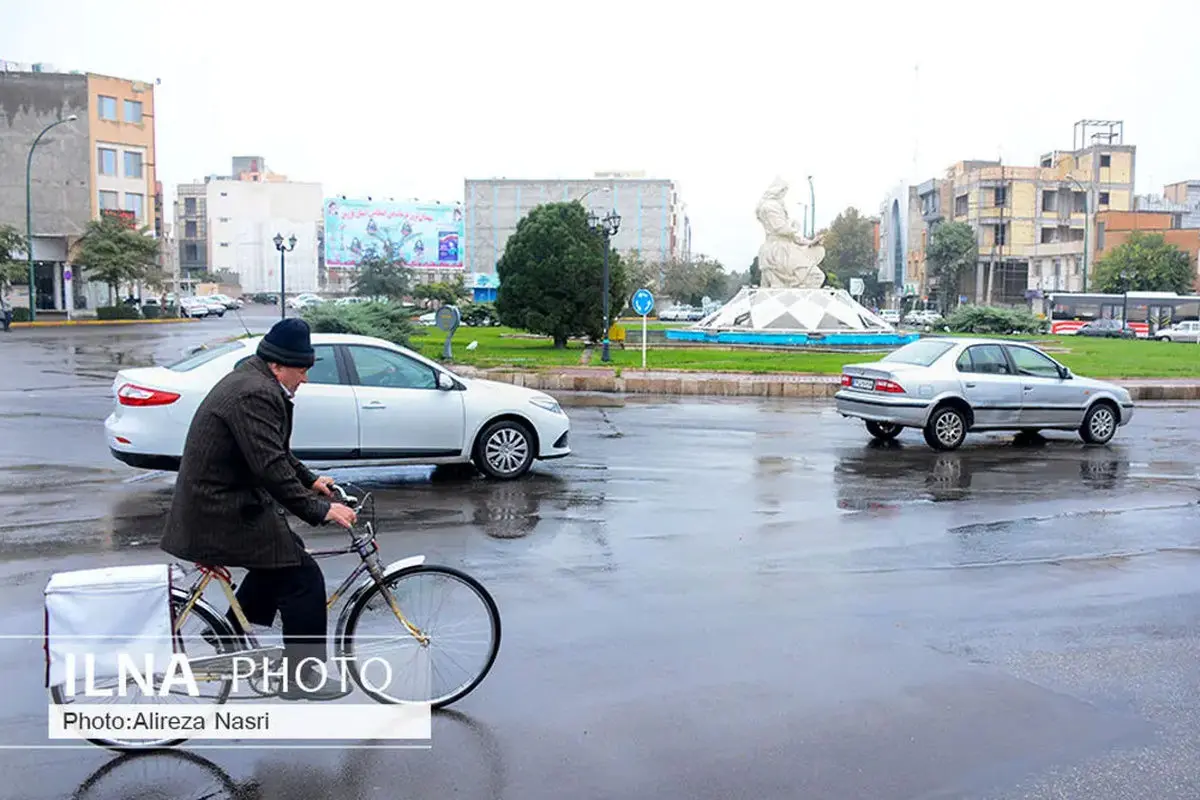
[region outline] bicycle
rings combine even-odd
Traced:
[[[494,599],[478,580],[456,568],[426,563],[422,554],[386,564],[381,560],[374,520],[374,505],[371,493],[350,493],[340,484],[330,486],[337,499],[357,511],[359,520],[350,531],[350,545],[340,548],[316,550],[310,548],[306,551],[316,559],[356,553],[361,561],[326,599],[329,611],[350,590],[331,637],[336,660],[345,665],[353,684],[378,703],[429,704],[433,710],[450,705],[473,691],[490,671],[498,654],[501,635],[500,615]],[[468,677],[440,693],[427,692],[428,696],[391,697],[382,690],[394,686],[389,679],[385,688],[365,678],[359,659],[370,651],[363,646],[363,639],[397,638],[359,633],[360,626],[376,601],[384,608],[384,619],[398,625],[401,643],[415,646],[415,653],[429,652],[435,642],[462,640],[464,633],[456,628],[443,635],[433,632],[432,624],[415,624],[400,606],[413,607],[413,602],[401,603],[397,595],[410,597],[408,588],[431,576],[465,587],[481,609],[486,623],[486,648],[475,670],[463,669],[458,659],[451,659]],[[263,646],[236,599],[234,582],[227,567],[197,563],[198,576],[189,588],[171,587],[171,605],[176,651],[187,652],[182,627],[192,617],[205,625],[198,635],[199,641],[217,650],[217,654],[187,658],[196,683],[216,683],[215,703],[219,705],[227,702],[236,678],[248,678],[247,685],[256,694],[267,698],[279,693],[270,680],[269,664],[281,658],[283,646]],[[172,747],[188,740],[182,738],[158,741],[87,738],[89,742],[118,751]],[[237,632],[226,617],[202,597],[213,580],[221,587],[242,630]],[[235,673],[235,664],[249,659],[269,666],[249,676]],[[56,705],[69,704],[61,686],[53,686],[50,694]],[[434,666],[421,681],[421,685],[440,674]],[[441,612],[445,601],[426,606]],[[354,584],[365,571],[368,577]]]

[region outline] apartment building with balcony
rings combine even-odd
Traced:
[[[1085,291],[1095,262],[1094,232],[1097,214],[1133,209],[1136,147],[1124,143],[1121,121],[1085,120],[1076,123],[1073,149],[1042,154],[1037,166],[1008,165],[999,161],[960,161],[948,168],[943,176],[922,183],[916,191],[925,231],[921,237],[912,236],[912,262],[924,264],[923,245],[938,225],[946,221],[966,222],[974,230],[979,247],[977,265],[964,276],[958,291],[969,303],[1022,306],[1055,291]],[[927,277],[921,293],[933,293],[935,288]]]

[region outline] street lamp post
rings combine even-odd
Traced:
[[[276,248],[280,253],[281,291],[280,295],[281,319],[286,318],[286,307],[285,298],[286,294],[285,283],[285,263],[286,253],[294,250],[296,243],[296,238],[293,234],[288,240],[288,247],[284,248],[284,240],[281,234],[277,233],[273,240]]]
[[[32,160],[35,148],[46,133],[58,125],[77,120],[77,115],[72,114],[66,118],[54,122],[47,126],[38,134],[30,148],[27,158],[26,195],[27,209],[27,235],[26,246],[28,262],[28,284],[30,321],[36,321],[36,311],[35,272],[33,255],[32,251],[33,247],[31,178]]]
[[[602,362],[610,362],[610,342],[609,338],[610,320],[610,284],[609,261],[610,240],[619,230],[621,218],[614,208],[603,219],[599,219],[594,213],[590,213],[588,219],[589,227],[603,236],[604,249],[603,294],[604,336],[602,350]]]

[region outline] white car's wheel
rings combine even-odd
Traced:
[[[474,459],[479,470],[490,477],[503,480],[518,478],[529,470],[535,456],[535,445],[533,435],[525,425],[512,420],[502,420],[487,427],[480,436],[476,446]]]

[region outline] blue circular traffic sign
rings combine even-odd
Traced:
[[[649,314],[654,308],[654,299],[652,293],[648,290],[643,288],[636,291],[633,296],[631,302],[631,307],[638,315],[645,316]]]

